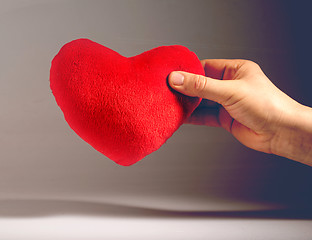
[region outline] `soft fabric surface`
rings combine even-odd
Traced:
[[[196,55],[185,47],[176,45],[158,47],[133,57],[127,58],[106,47],[87,39],[78,39],[64,45],[53,60],[50,72],[50,86],[55,97],[57,103],[63,112],[66,120],[71,128],[83,139],[97,150],[118,164],[126,166],[133,164],[161,147],[183,123],[185,120],[200,103],[200,99],[181,95],[170,88],[167,81],[168,76],[172,71],[181,70],[204,75],[204,71],[199,60]]]

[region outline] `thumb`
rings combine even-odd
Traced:
[[[194,97],[198,97],[208,99],[216,102],[220,104],[223,104],[235,94],[235,90],[237,87],[237,80],[219,80],[207,77],[186,72],[179,71],[175,71],[170,73],[169,78],[169,83],[172,88],[177,91],[183,94]]]

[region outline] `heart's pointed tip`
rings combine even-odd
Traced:
[[[131,162],[127,161],[114,161],[115,163],[121,166],[125,167],[129,167],[134,165],[140,160]]]
[[[149,155],[150,154],[145,154],[143,155],[138,155],[136,156],[132,155],[132,157],[125,157],[117,159],[109,158],[111,160],[116,163],[116,164],[124,167],[128,167],[136,165],[141,161],[144,160],[147,155]]]

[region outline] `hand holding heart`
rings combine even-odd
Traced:
[[[296,102],[281,91],[266,77],[257,64],[244,60],[202,60],[204,69],[194,53],[181,46],[159,47],[130,58],[124,57],[108,48],[86,39],[78,39],[65,45],[53,60],[50,73],[50,85],[57,103],[62,110],[66,121],[77,134],[97,150],[121,165],[127,166],[135,163],[162,146],[184,122],[214,126],[221,126],[233,134],[241,143],[253,149],[286,157],[312,166],[312,109]],[[202,98],[205,99],[195,111]],[[174,90],[169,87],[167,81],[168,75],[170,85]]]
[[[200,97],[211,101],[203,100],[199,107],[196,109],[188,120],[188,123],[223,127],[242,143],[246,146],[256,150],[268,153],[272,153],[292,159],[312,166],[312,109],[302,105],[292,99],[277,88],[273,84],[264,74],[258,65],[253,62],[244,60],[223,60],[203,60],[202,63],[205,69],[206,77],[185,72],[172,72],[169,77],[169,82],[172,88],[186,95]]]

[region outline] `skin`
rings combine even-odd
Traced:
[[[181,71],[177,72],[172,72],[169,77],[169,84],[175,90],[185,95],[203,98],[202,102],[187,121],[192,124],[221,127],[228,131],[239,141],[246,146],[255,150],[284,157],[312,166],[312,108],[303,105],[297,102],[278,89],[266,76],[258,65],[252,61],[244,60],[207,59],[201,61],[205,71],[205,76],[197,75]]]

